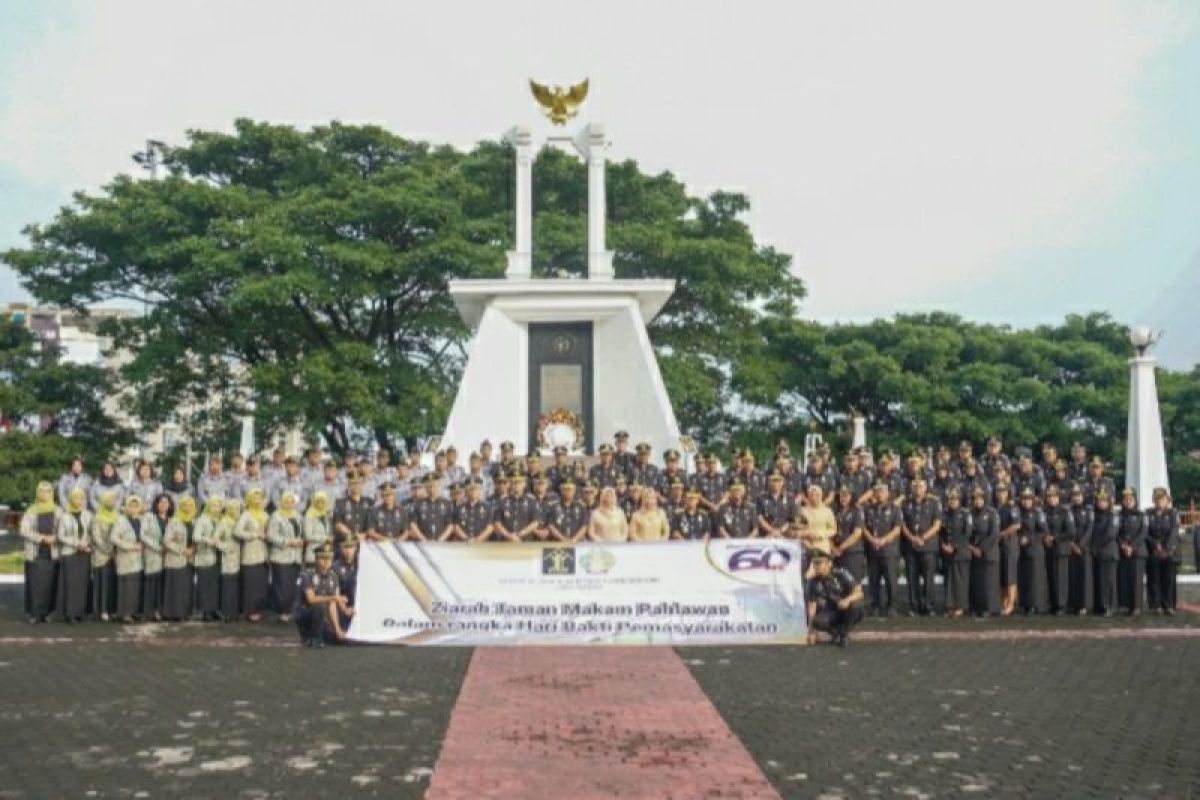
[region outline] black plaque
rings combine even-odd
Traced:
[[[585,440],[576,444],[590,454],[593,450],[593,345],[592,324],[588,322],[576,323],[530,323],[529,328],[529,410],[530,450],[537,448],[538,417],[561,408],[573,413],[582,421]]]

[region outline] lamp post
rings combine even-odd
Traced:
[[[1125,486],[1135,489],[1140,506],[1147,507],[1153,489],[1160,486],[1169,489],[1169,483],[1156,387],[1155,368],[1157,360],[1147,352],[1161,337],[1161,332],[1156,333],[1148,327],[1137,327],[1130,330],[1130,341],[1135,350],[1135,356],[1128,361],[1131,368],[1125,479]]]

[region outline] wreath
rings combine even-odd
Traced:
[[[549,445],[546,439],[546,432],[551,425],[567,425],[573,430],[575,437],[575,449],[581,447],[584,441],[584,430],[583,423],[577,415],[565,409],[559,408],[539,416],[537,427],[537,440],[540,448],[547,448]]]

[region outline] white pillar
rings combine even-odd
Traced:
[[[865,448],[866,444],[865,419],[861,414],[855,414],[852,418],[853,425],[852,432],[852,449]]]
[[[606,200],[605,174],[607,145],[603,125],[592,123],[582,129],[574,141],[575,147],[585,160],[588,168],[588,278],[593,279],[613,279],[612,252],[605,250]]]
[[[516,152],[515,185],[515,249],[507,253],[506,277],[510,279],[527,279],[531,277],[532,221],[532,164],[535,154],[535,150],[529,129],[523,126],[515,126],[506,133],[505,138],[514,148]]]
[[[1156,387],[1155,369],[1156,361],[1154,357],[1141,353],[1128,361],[1131,367],[1130,401],[1128,419],[1128,434],[1125,479],[1125,486],[1135,488],[1140,506],[1144,508],[1151,506],[1151,494],[1154,488],[1161,486],[1169,489],[1168,475]]]

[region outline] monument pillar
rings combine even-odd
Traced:
[[[1156,386],[1155,368],[1157,360],[1146,352],[1157,339],[1149,328],[1137,328],[1131,331],[1131,339],[1137,354],[1128,361],[1131,367],[1125,481],[1125,486],[1135,489],[1140,508],[1150,507],[1152,489],[1161,486],[1170,490]]]
[[[592,123],[584,127],[574,139],[574,146],[587,163],[588,175],[588,278],[605,280],[614,278],[613,253],[606,250],[605,234],[606,218],[606,162],[607,144],[603,125]]]
[[[514,147],[516,160],[515,179],[515,249],[507,253],[506,277],[512,279],[527,279],[531,277],[532,225],[532,166],[535,155],[535,151],[530,130],[523,126],[515,126],[506,133],[504,139]]]

